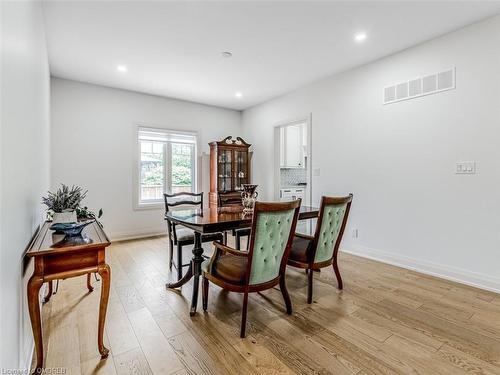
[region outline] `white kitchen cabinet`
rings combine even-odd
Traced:
[[[285,148],[286,166],[291,167],[300,167],[303,162],[301,162],[301,148],[302,143],[301,141],[302,129],[298,126],[286,126]]]
[[[280,166],[283,168],[305,168],[305,158],[306,154],[305,151],[307,147],[307,130],[306,124],[293,125],[285,126],[280,129]]]

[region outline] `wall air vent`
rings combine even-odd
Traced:
[[[432,74],[427,75],[409,80],[385,87],[384,90],[384,104],[389,104],[426,95],[434,94],[440,92],[448,90],[455,89],[455,68]]]
[[[404,99],[408,97],[408,82],[404,82],[396,85],[396,100],[400,100]]]
[[[386,87],[385,90],[384,101],[387,102],[391,102],[395,100],[396,98],[395,94],[396,88],[395,86],[389,86],[391,87]]]

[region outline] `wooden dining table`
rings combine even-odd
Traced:
[[[192,252],[193,256],[187,271],[181,279],[175,282],[167,283],[166,287],[171,289],[180,287],[185,284],[194,277],[190,312],[191,317],[196,313],[198,299],[199,281],[201,274],[201,264],[204,260],[203,253],[204,251],[201,240],[202,234],[222,232],[234,229],[245,228],[251,228],[253,213],[244,213],[242,207],[228,207],[204,209],[181,209],[170,211],[165,214],[165,219],[171,223],[183,226],[194,230],[194,244]],[[314,207],[302,206],[300,208],[298,220],[314,219],[318,217],[319,213],[319,209]]]

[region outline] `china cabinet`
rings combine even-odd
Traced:
[[[210,142],[210,180],[209,207],[217,207],[217,194],[219,191],[228,192],[234,192],[235,196],[239,196],[244,184],[250,184],[250,164],[249,149],[251,145],[245,142],[242,138],[238,137],[234,140],[230,135],[221,141]]]

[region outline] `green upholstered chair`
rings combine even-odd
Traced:
[[[287,313],[291,314],[292,310],[291,301],[286,288],[285,279],[285,272],[288,255],[291,246],[296,225],[300,206],[300,200],[290,202],[272,203],[256,202],[253,215],[249,251],[243,252],[214,241],[215,250],[211,258],[202,264],[203,276],[203,309],[207,310],[209,281],[226,290],[243,293],[243,305],[240,337],[245,337],[248,296],[249,292],[256,292],[269,289],[279,284],[285,302]]]
[[[308,287],[307,302],[312,304],[313,284],[313,270],[317,270],[332,265],[337,279],[339,289],[343,288],[342,280],[338,266],[338,251],[347,221],[353,196],[351,193],[348,197],[322,197],[320,207],[320,211],[314,236],[296,233],[293,241],[288,260],[288,265],[299,268],[305,269],[308,274]]]

